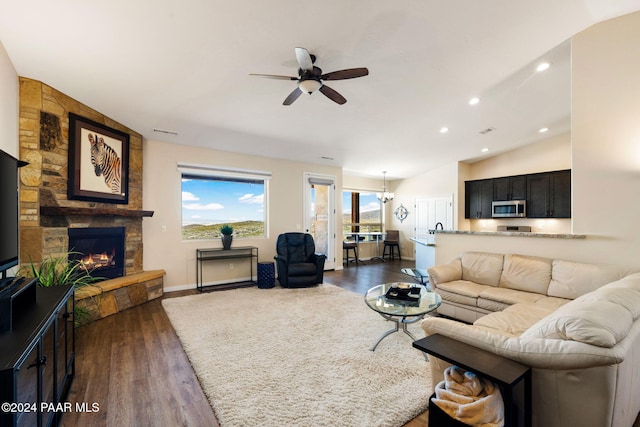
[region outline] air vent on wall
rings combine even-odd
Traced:
[[[157,133],[161,133],[173,135],[174,135],[176,136],[180,134],[176,131],[167,130],[163,129],[154,128],[153,131]]]
[[[496,130],[494,127],[489,127],[479,132],[480,134],[485,135]]]

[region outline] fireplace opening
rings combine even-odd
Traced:
[[[125,227],[108,227],[106,228],[72,228],[68,229],[70,260],[80,260],[87,268],[93,277],[108,279],[124,276],[125,270]]]

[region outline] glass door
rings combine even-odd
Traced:
[[[334,205],[335,181],[333,177],[320,175],[309,174],[305,174],[306,189],[305,194],[305,230],[314,237],[316,252],[326,254],[325,270],[330,270],[335,268],[335,210]]]

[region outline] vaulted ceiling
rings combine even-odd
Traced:
[[[379,177],[384,169],[388,178],[408,177],[453,161],[471,161],[570,131],[570,37],[593,24],[640,9],[640,0],[499,0],[305,1],[138,0],[46,1],[0,0],[0,39],[19,75],[42,81],[143,134],[148,139],[343,167],[345,174]],[[317,56],[317,64],[324,72],[366,66],[370,75],[356,79],[325,82],[349,101],[341,106],[318,93],[302,96],[289,107],[281,103],[296,86],[296,81],[262,79],[248,74],[257,73],[297,76],[295,46],[304,47]],[[535,66],[544,60],[551,65],[545,72],[535,72]],[[476,96],[480,102],[472,107],[467,101]],[[550,130],[544,134],[537,132],[543,126]]]

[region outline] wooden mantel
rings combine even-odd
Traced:
[[[94,216],[98,215],[103,216],[130,217],[142,218],[143,217],[152,217],[155,211],[122,209],[114,208],[86,208],[72,207],[50,206],[40,206],[40,215],[45,216]]]

